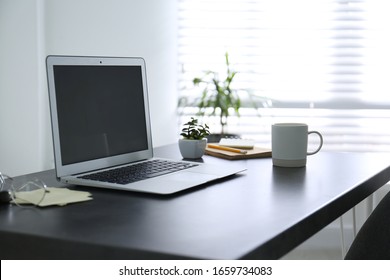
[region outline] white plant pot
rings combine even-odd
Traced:
[[[207,138],[202,138],[204,139],[199,140],[179,139],[179,148],[182,156],[186,159],[194,159],[201,158],[204,154],[206,148],[207,142]]]

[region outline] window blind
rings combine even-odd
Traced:
[[[259,134],[258,128],[280,120],[312,122],[326,130],[324,138],[333,139],[335,143],[323,146],[331,149],[369,151],[373,150],[390,151],[389,136],[385,127],[389,125],[390,93],[389,79],[386,69],[390,59],[389,49],[389,36],[390,18],[386,14],[388,4],[384,1],[368,0],[297,0],[293,1],[283,0],[179,0],[178,58],[179,64],[179,87],[181,97],[193,98],[200,95],[200,89],[192,86],[192,79],[208,69],[224,74],[224,53],[228,52],[232,68],[238,72],[233,83],[234,88],[248,92],[259,100],[258,106],[267,108],[256,111],[250,109],[250,102],[244,100],[240,118],[230,118],[228,129],[232,132],[254,137]],[[181,108],[182,115],[193,114],[196,108]]]

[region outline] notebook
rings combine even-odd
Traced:
[[[243,169],[226,165],[220,166],[180,160],[176,162],[168,159],[154,158],[153,153],[145,60],[140,58],[63,56],[48,56],[46,60],[49,98],[56,176],[60,181],[71,184],[161,194],[171,194],[241,172]]]

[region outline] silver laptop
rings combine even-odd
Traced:
[[[160,194],[170,194],[244,171],[243,169],[226,166],[217,166],[186,161],[175,161],[153,157],[152,138],[149,111],[145,61],[141,58],[93,57],[61,56],[48,56],[46,60],[53,140],[56,172],[57,178],[63,182],[72,184]]]

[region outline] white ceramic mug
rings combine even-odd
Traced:
[[[307,159],[307,155],[314,155],[321,150],[323,143],[323,136],[317,131],[308,131],[308,125],[303,123],[278,123],[272,125],[272,155],[273,165],[283,167],[301,167],[306,166]],[[320,139],[319,147],[314,151],[308,153],[308,138],[309,134],[317,134]]]

